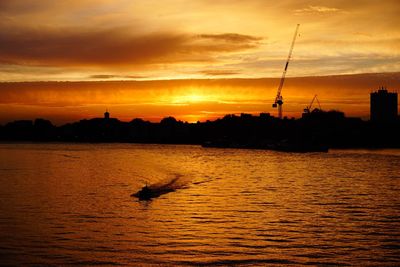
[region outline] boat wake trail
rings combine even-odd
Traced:
[[[135,193],[130,196],[135,197],[136,197],[140,200],[149,200],[153,198],[156,198],[164,194],[175,191],[175,190],[184,188],[187,186],[187,182],[182,179],[182,176],[177,174],[173,179],[167,181],[161,182],[155,184],[149,185],[144,186],[142,189]]]

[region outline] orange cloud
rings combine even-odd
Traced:
[[[216,52],[233,52],[255,47],[259,38],[251,36],[236,34],[204,35],[196,35],[173,33],[157,33],[142,35],[135,35],[126,27],[101,30],[61,29],[42,28],[38,29],[12,29],[0,32],[0,62],[11,64],[53,66],[132,66],[146,64],[155,64],[200,61],[212,61],[212,55]]]
[[[280,77],[295,25],[301,23],[300,35],[296,44],[288,76],[327,75],[400,71],[399,44],[400,32],[398,27],[400,7],[397,0],[374,1],[292,0],[268,1],[263,0],[233,1],[219,0],[193,0],[189,1],[175,0],[118,1],[112,0],[69,0],[65,1],[43,0],[0,0],[0,81],[6,81],[116,79],[158,79],[207,78],[211,76],[243,78]],[[101,77],[96,75],[112,75]],[[223,75],[224,70],[229,70]]]

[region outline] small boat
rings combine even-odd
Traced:
[[[174,189],[170,188],[152,188],[150,187],[146,184],[143,188],[136,193],[132,194],[131,196],[137,197],[140,200],[150,200],[150,199],[159,197],[160,195],[175,191]]]
[[[154,194],[153,190],[150,189],[147,185],[147,183],[141,190],[136,193],[136,196],[141,200],[148,200],[152,198],[153,196],[154,198]]]

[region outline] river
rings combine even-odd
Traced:
[[[328,153],[310,153],[302,154],[257,150],[204,148],[196,146],[117,144],[62,144],[0,144],[0,265],[140,265],[274,265],[395,266],[400,264],[400,150],[332,150]],[[171,181],[174,191],[149,201],[139,201],[130,195],[146,185],[163,187]]]

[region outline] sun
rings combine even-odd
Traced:
[[[172,102],[172,103],[176,104],[195,103],[206,102],[215,101],[212,96],[198,93],[191,93],[189,94],[177,95],[173,97]]]
[[[203,102],[207,100],[207,96],[198,94],[189,94],[191,95],[186,95],[181,97],[181,100],[187,102]]]

